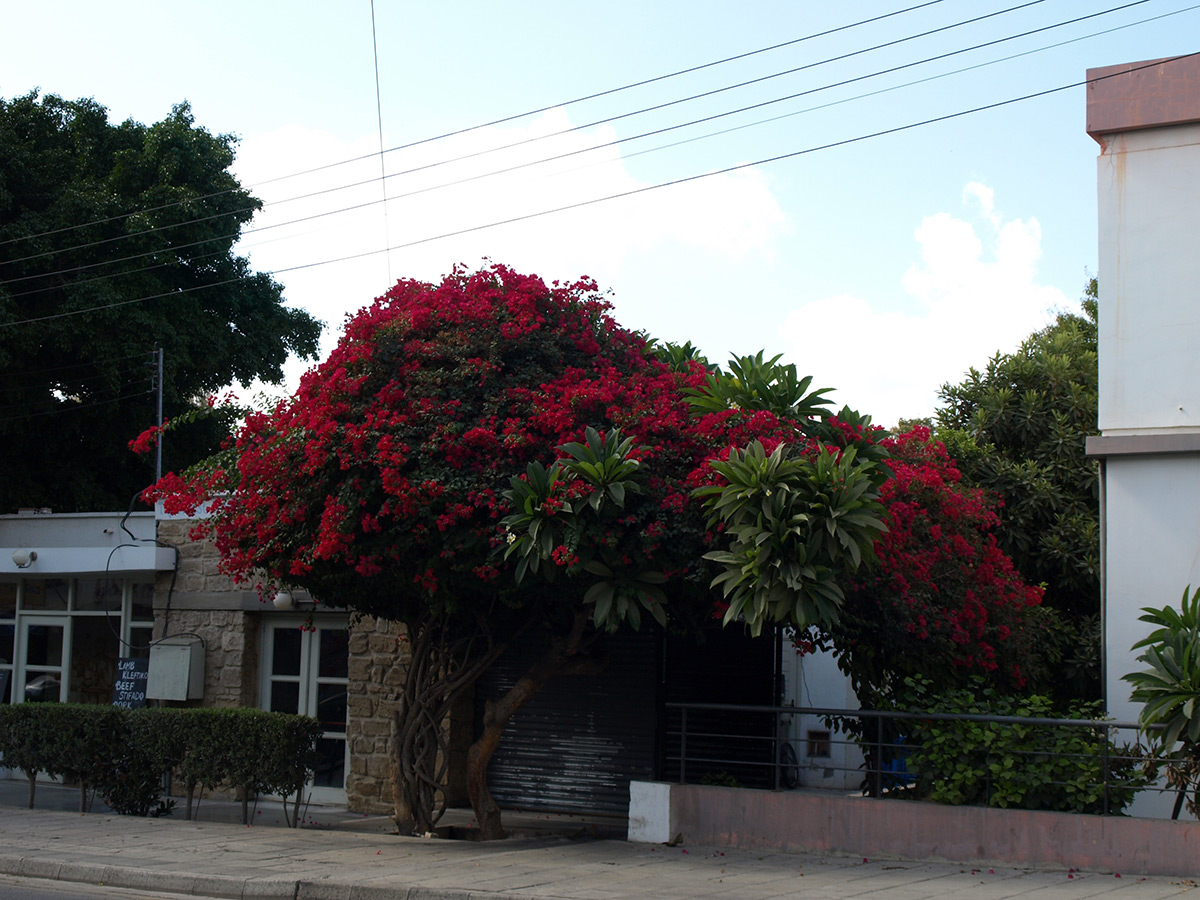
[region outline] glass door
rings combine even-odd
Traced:
[[[346,735],[348,667],[348,620],[343,616],[314,616],[311,629],[303,628],[309,620],[298,618],[273,618],[264,624],[262,707],[268,710],[313,716],[323,724],[324,732],[318,743],[319,760],[313,782],[312,795],[315,802],[344,803],[348,752]]]
[[[71,657],[71,632],[69,618],[54,616],[22,616],[18,619],[20,634],[19,659],[13,693],[13,702],[65,702],[67,698],[69,667],[65,664]]]

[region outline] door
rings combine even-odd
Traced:
[[[13,694],[13,702],[65,702],[68,695],[68,686],[71,633],[69,618],[54,616],[22,616],[18,619],[20,636],[18,653],[19,657]]]
[[[319,758],[312,786],[313,802],[344,803],[348,753],[346,734],[347,707],[348,621],[344,616],[314,617],[310,627],[308,619],[290,617],[279,619],[274,617],[264,625],[262,707],[267,710],[312,716],[321,722],[324,730],[318,745]]]

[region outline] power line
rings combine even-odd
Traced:
[[[625,160],[698,141],[781,120],[884,94],[1022,58],[1151,22],[1200,9],[1200,3],[1187,7],[1084,35],[1003,57],[887,87],[818,105],[704,134],[678,141],[622,155]]]
[[[90,389],[86,387],[97,382],[105,383],[118,379],[124,387],[138,380],[151,380],[151,372],[139,372],[136,367],[119,367],[111,371],[71,380],[50,378],[35,382],[29,381],[13,385],[0,384],[0,394],[17,395],[56,389],[55,385],[66,385],[69,392],[78,392],[85,389],[90,393],[110,392],[121,387],[105,386]],[[23,404],[0,405],[0,409]]]
[[[596,120],[556,132],[514,142],[400,171],[384,178],[407,175],[530,144],[694,101],[855,57],[982,21],[1042,3],[1047,0],[1026,0],[1017,5],[879,44],[730,85]],[[0,262],[0,266],[28,261],[80,249],[86,249],[164,230],[224,217],[232,213],[223,212],[149,229],[143,232],[109,237],[64,248],[59,248]],[[273,205],[298,200],[371,184],[377,179],[373,178],[277,201]],[[397,147],[386,152],[420,145],[436,138]],[[123,257],[120,261],[151,255],[156,251],[147,251],[132,257]],[[95,263],[64,271],[79,271],[106,263]],[[346,211],[376,204],[372,202],[349,207],[339,211]],[[248,229],[239,233],[244,234],[279,226],[265,226],[259,229]],[[350,161],[372,158],[376,154],[369,154]],[[21,279],[11,279],[0,284],[12,283]],[[248,211],[252,207],[245,207],[234,212]],[[1150,0],[1134,0],[1136,5]],[[382,155],[385,151],[380,150],[381,167]],[[477,130],[473,127],[465,131]]]
[[[55,409],[4,417],[0,417],[0,423],[59,415],[63,413],[93,408],[153,394],[152,389],[135,393],[89,403],[68,405]]]
[[[377,199],[255,228],[249,228],[239,233],[244,236],[295,224],[384,204],[385,214],[387,202],[487,178],[589,152],[610,147],[752,110],[914,67],[1013,40],[1142,5],[1150,0],[1133,0],[1127,3],[1098,12],[1026,31],[863,75],[723,112],[593,146],[511,166],[504,168],[387,197],[386,190],[382,200]],[[1045,1],[1032,0],[1027,3],[882,44],[812,63],[805,66],[686,98],[646,109],[658,109],[754,83],[787,74],[906,42],[910,40],[993,17]],[[559,136],[648,111],[644,109],[487,150],[382,176],[388,178],[409,174],[501,150],[508,149],[552,137]],[[65,275],[157,255],[160,249],[53,271],[53,275]],[[368,180],[312,193],[276,202],[271,205],[370,184],[379,179]],[[235,238],[236,233],[214,238],[207,238],[169,248],[169,252],[176,252],[220,239]],[[48,251],[38,256],[79,249],[83,249],[122,239],[115,237],[57,251]],[[0,286],[49,277],[46,272],[0,281]],[[165,229],[190,224],[185,222],[161,227]],[[146,271],[158,265],[131,270],[133,272]],[[17,296],[41,292],[36,290],[10,295]],[[220,216],[211,216],[192,221],[199,222]],[[79,285],[94,279],[72,282]],[[159,229],[153,229],[140,234],[150,234]],[[37,257],[26,257],[12,262],[22,261]],[[196,255],[187,261],[204,258]],[[723,134],[737,129],[717,132]],[[754,122],[743,127],[754,127]]]
[[[385,243],[390,243],[390,232],[387,219],[387,192],[382,120],[378,54],[376,32],[374,0],[371,0],[370,6],[371,12],[371,28],[374,64],[375,88],[379,145],[380,183],[382,190],[382,197],[384,220]],[[388,284],[392,283],[390,254],[387,261],[388,269]]]
[[[881,21],[938,4],[945,0],[927,0],[916,5],[742,53],[585,95],[569,100],[555,103],[389,148],[383,153],[390,153],[423,145],[529,117],[558,108],[577,104],[700,71]],[[170,209],[184,204],[254,189],[260,186],[307,175],[371,158],[377,154],[371,153],[264,180],[249,186],[215,192],[197,197],[133,211],[111,217],[73,225],[50,231],[0,241],[0,246],[121,220],[140,214]]]
[[[1167,58],[1093,79],[1087,79],[1032,93],[858,136],[778,155],[575,203],[469,227],[371,251],[276,269],[263,274],[275,275],[364,258],[424,244],[452,237],[538,218],[713,177],[895,134],[1051,95],[1143,69],[1197,56],[1199,52]],[[53,320],[145,301],[183,294],[231,283],[240,279],[229,279],[216,283],[177,290],[90,308],[0,324],[0,328]]]

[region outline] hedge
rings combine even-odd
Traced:
[[[244,822],[248,823],[248,796],[273,793],[284,797],[285,817],[295,827],[304,786],[313,773],[321,725],[313,718],[239,708],[152,708],[127,711],[113,706],[43,703],[0,706],[0,753],[6,766],[23,770],[30,782],[29,807],[34,807],[37,773],[41,772],[80,784],[81,812],[86,811],[88,790],[98,792],[115,812],[136,815],[160,815],[171,810],[174,802],[162,797],[166,776],[173,775],[182,782],[187,798],[187,819],[192,817],[196,792],[222,787],[242,792]],[[296,795],[290,814],[286,797]]]

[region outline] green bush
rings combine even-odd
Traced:
[[[915,781],[911,788],[918,798],[951,804],[971,804],[1084,813],[1121,813],[1145,781],[1129,748],[1114,744],[1100,731],[1083,727],[931,720],[908,721],[907,743],[913,745],[905,766]],[[901,700],[909,711],[1017,717],[1099,719],[1104,715],[1100,703],[1073,703],[1064,717],[1055,711],[1050,698],[998,696],[980,680],[973,687],[932,694],[921,679],[906,679],[908,689]]]
[[[225,786],[243,793],[243,818],[247,820],[247,799],[254,794],[297,795],[290,822],[295,825],[303,786],[313,772],[321,726],[315,719],[251,709],[225,708],[124,710],[113,706],[28,703],[0,707],[0,752],[6,766],[23,770],[30,780],[30,808],[34,803],[36,776],[41,772],[80,783],[82,812],[88,790],[95,788],[114,810],[122,814],[159,815],[169,811],[174,802],[161,798],[166,774],[177,773],[187,790],[189,819],[196,790]]]

